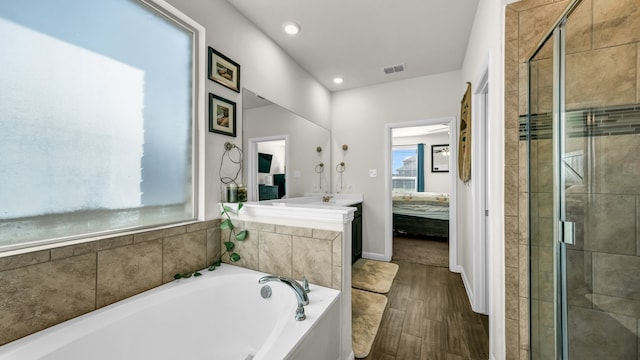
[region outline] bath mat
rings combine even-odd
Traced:
[[[364,358],[368,356],[370,352],[381,322],[382,318],[387,302],[386,296],[366,291],[356,289],[352,289],[352,347],[356,358]]]
[[[380,293],[388,293],[398,270],[398,265],[393,263],[364,259],[359,259],[352,265],[352,287],[355,288]]]

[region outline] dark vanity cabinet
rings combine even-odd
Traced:
[[[352,223],[352,265],[357,260],[362,257],[362,203],[360,203],[353,205],[356,209]]]

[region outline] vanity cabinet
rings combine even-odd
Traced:
[[[259,201],[266,200],[278,199],[278,186],[273,186],[261,184],[259,184]]]
[[[353,205],[356,209],[352,223],[352,265],[357,260],[362,257],[362,203],[360,203]]]

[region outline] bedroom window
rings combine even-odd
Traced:
[[[97,1],[58,0],[22,0],[0,2],[0,120],[0,251],[192,220],[196,218],[195,141],[197,95],[196,67],[198,30],[158,6],[130,0]]]
[[[392,191],[399,192],[413,192],[417,191],[418,178],[417,177],[418,172],[417,163],[417,146],[394,146],[392,149]]]

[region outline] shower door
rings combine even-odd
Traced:
[[[640,136],[640,80],[639,39],[633,36],[611,40],[605,26],[626,26],[620,22],[602,23],[603,11],[598,8],[604,2],[593,0],[575,4],[530,62],[529,140],[530,150],[531,358],[536,359],[639,359],[640,349],[638,338],[640,313]],[[628,21],[640,21],[637,17]]]

